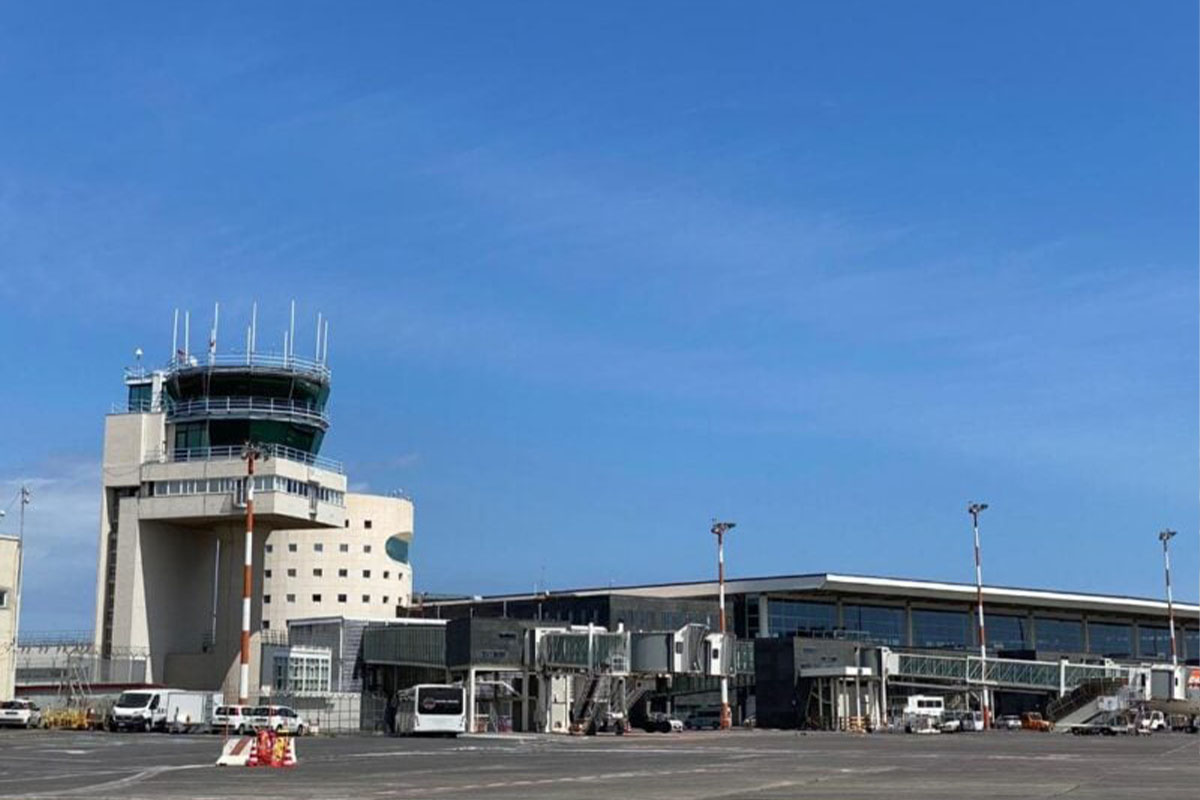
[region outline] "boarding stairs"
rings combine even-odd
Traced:
[[[576,677],[576,687],[581,687],[573,706],[574,729],[585,733],[592,732],[600,714],[609,710],[616,695],[614,691],[619,679],[607,674]]]
[[[1050,702],[1046,710],[1046,718],[1055,723],[1056,727],[1064,728],[1087,723],[1099,715],[1117,710],[1115,707],[1120,704],[1120,694],[1127,685],[1125,678],[1099,678],[1086,681],[1067,694]]]

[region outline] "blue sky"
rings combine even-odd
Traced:
[[[985,577],[989,582],[1158,596],[1163,589],[1157,530],[1175,527],[1178,594],[1197,598],[1197,8],[1179,3],[553,3],[169,4],[2,4],[0,14],[0,340],[5,341],[0,492],[31,482],[26,630],[91,626],[103,413],[122,396],[121,370],[139,345],[152,363],[169,357],[172,309],[191,307],[198,332],[218,300],[229,347],[257,297],[268,344],[296,299],[305,343],[318,310],[330,317],[334,424],[324,452],[344,460],[358,488],[407,490],[416,500],[415,570],[419,590],[482,592],[588,585],[707,577],[714,569],[709,517],[737,519],[728,555],[732,575],[828,570],[971,581],[968,500],[984,500]]]

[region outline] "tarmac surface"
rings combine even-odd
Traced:
[[[747,731],[583,737],[513,735],[434,740],[373,737],[309,737],[298,740],[299,765],[288,769],[215,767],[222,739],[211,735],[123,734],[4,730],[0,732],[0,798],[285,798],[424,799],[624,798],[789,800],[793,798],[1050,798],[1200,798],[1200,735],[1164,734],[1142,737],[1082,737],[1024,732],[922,736],[895,734],[799,734],[792,732]]]

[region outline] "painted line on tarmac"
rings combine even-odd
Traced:
[[[146,768],[124,778],[62,790],[54,790],[40,794],[23,794],[19,796],[26,798],[41,797],[70,797],[78,795],[94,795],[98,792],[105,792],[129,787],[162,774],[170,772],[204,768],[211,769],[213,764],[191,764],[187,765],[161,766]]]

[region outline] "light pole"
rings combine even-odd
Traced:
[[[724,535],[734,527],[736,523],[727,521],[721,522],[714,520],[710,531],[717,537],[718,563],[719,604],[719,631],[722,635],[722,642],[721,647],[725,648],[726,619],[725,614],[724,552],[723,545]],[[728,689],[728,677],[723,670],[720,679],[721,709],[720,727],[724,730],[731,729],[731,718]]]
[[[1158,534],[1158,538],[1162,542],[1163,550],[1167,601],[1172,665],[1177,667],[1177,649],[1173,610],[1170,561],[1169,554],[1169,540],[1176,535],[1176,531],[1165,529]]]
[[[256,460],[266,457],[263,452],[255,443],[247,442],[243,450],[242,457],[247,461],[247,472],[245,492],[246,510],[245,518],[246,524],[244,543],[243,584],[238,700],[238,704],[245,705],[249,703],[249,678],[251,619],[254,507],[254,468]]]
[[[975,572],[977,593],[977,619],[980,654],[981,709],[983,720],[983,727],[986,731],[990,726],[990,706],[986,678],[986,642],[983,599],[983,589],[981,563],[981,552],[979,526],[979,515],[989,507],[986,503],[970,503],[967,509],[972,518],[974,541]]]

